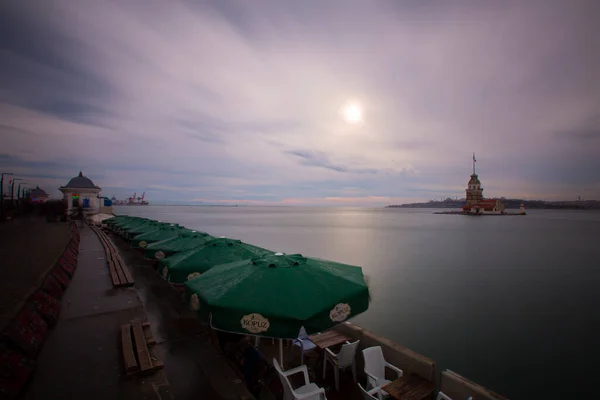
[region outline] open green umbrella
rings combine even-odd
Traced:
[[[170,283],[181,284],[190,279],[192,279],[207,271],[214,266],[257,257],[270,254],[275,254],[272,251],[245,243],[239,240],[235,240],[226,238],[219,238],[207,242],[203,245],[197,248],[183,252],[178,253],[158,261],[158,270]]]
[[[276,338],[293,339],[297,338],[301,327],[305,328],[308,334],[316,333],[330,328],[367,310],[369,303],[369,291],[362,272],[362,268],[314,258],[307,258],[300,255],[282,255],[278,253],[257,259],[247,260],[216,266],[200,276],[185,283],[186,296],[192,308],[197,310],[200,318],[208,320],[213,328],[225,331]]]
[[[215,238],[211,236],[206,232],[192,231],[187,230],[175,237],[149,244],[145,249],[144,254],[145,258],[159,260],[174,254],[180,252],[192,249],[202,245],[208,241]]]
[[[149,244],[163,240],[169,239],[178,236],[186,228],[176,225],[166,225],[154,230],[138,235],[132,240],[131,245],[134,248],[140,248],[144,249]]]

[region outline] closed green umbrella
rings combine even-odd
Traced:
[[[239,240],[235,240],[226,238],[219,238],[207,242],[198,248],[178,253],[163,259],[158,262],[158,270],[170,283],[181,284],[190,279],[194,278],[207,271],[214,266],[257,257],[270,254],[275,254],[272,251],[245,243]]]
[[[215,238],[211,236],[208,233],[196,231],[186,231],[188,232],[180,233],[178,236],[149,244],[144,251],[144,256],[149,259],[155,259],[159,260],[174,254],[180,252],[192,249],[202,245],[208,241]]]
[[[123,216],[119,216],[109,220],[106,223],[111,230],[115,230],[119,227],[123,225],[127,224],[133,221],[141,219],[138,217]]]
[[[112,225],[120,221],[126,220],[127,216],[114,216],[103,220],[103,224],[111,226]]]
[[[150,221],[126,232],[125,237],[130,240],[136,237],[141,234],[157,230],[161,227],[165,226],[169,226],[170,224],[157,221]]]
[[[172,238],[178,236],[186,228],[176,225],[167,225],[158,228],[158,229],[138,235],[132,240],[131,245],[134,248],[140,248],[144,249],[148,244]]]
[[[124,216],[114,216],[109,218],[102,220],[101,224],[103,228],[106,228],[112,230],[113,227],[117,222],[124,221],[126,217]]]
[[[134,229],[147,223],[152,220],[142,218],[136,218],[126,222],[127,223],[120,224],[116,224],[115,229],[116,227],[115,232],[120,235],[122,236],[128,231]]]
[[[307,258],[300,255],[283,255],[279,253],[252,260],[245,260],[213,267],[205,273],[185,283],[186,296],[192,308],[197,310],[202,319],[208,319],[213,328],[231,332],[277,338],[296,339],[302,326],[310,335],[330,328],[367,310],[369,303],[369,291],[362,272],[362,268],[314,258]]]
[[[127,239],[131,236],[130,232],[138,232],[148,228],[152,227],[161,222],[149,219],[146,219],[138,221],[133,222],[133,221],[129,224],[120,227],[120,235]]]

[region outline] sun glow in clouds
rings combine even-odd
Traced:
[[[342,113],[344,120],[348,123],[353,124],[357,124],[362,122],[362,111],[358,103],[352,102],[348,102],[343,108]]]

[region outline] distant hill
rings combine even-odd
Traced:
[[[581,201],[569,201],[551,202],[540,200],[506,199],[501,198],[501,200],[507,209],[518,209],[522,203],[524,204],[526,209],[541,209],[590,210],[600,210],[600,201],[595,200]],[[466,201],[465,199],[459,199],[459,200],[447,198],[446,200],[440,201],[436,201],[432,200],[424,203],[413,203],[397,205],[389,205],[385,208],[462,208]]]

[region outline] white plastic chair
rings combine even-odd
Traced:
[[[319,388],[316,384],[309,382],[308,371],[305,365],[283,372],[275,357],[273,360],[273,365],[278,373],[283,387],[284,393],[283,400],[326,400],[325,390],[323,388]],[[294,374],[302,372],[304,377],[304,385],[294,390],[287,377]]]
[[[339,391],[339,371],[351,366],[354,380],[356,383],[356,371],[355,356],[360,340],[351,343],[347,341],[342,347],[338,354],[333,353],[329,348],[325,348],[325,359],[323,363],[323,379],[327,378],[326,377],[327,362],[331,363],[334,368],[336,390]]]
[[[301,351],[301,365],[305,364],[304,363],[304,354],[318,347],[309,339],[306,331],[304,327],[301,327],[298,338],[293,340],[293,346],[299,347]]]
[[[454,400],[451,398],[447,395],[440,391],[439,391],[436,397],[436,400]]]
[[[367,376],[367,389],[371,389],[377,387],[382,387],[391,382],[385,378],[385,368],[387,367],[396,372],[398,378],[402,377],[404,371],[385,361],[382,350],[380,346],[368,347],[362,351],[365,363],[364,366],[364,371]],[[384,396],[389,395],[384,391],[382,390]]]
[[[436,400],[453,400],[452,398],[445,394],[441,391],[439,391],[436,397]],[[469,396],[464,400],[472,400],[472,398],[473,397]]]
[[[363,399],[364,400],[381,400],[383,399],[383,395],[380,387],[376,387],[368,391],[365,389],[358,383],[359,388],[360,388]],[[377,397],[374,396],[374,394],[377,394]]]

